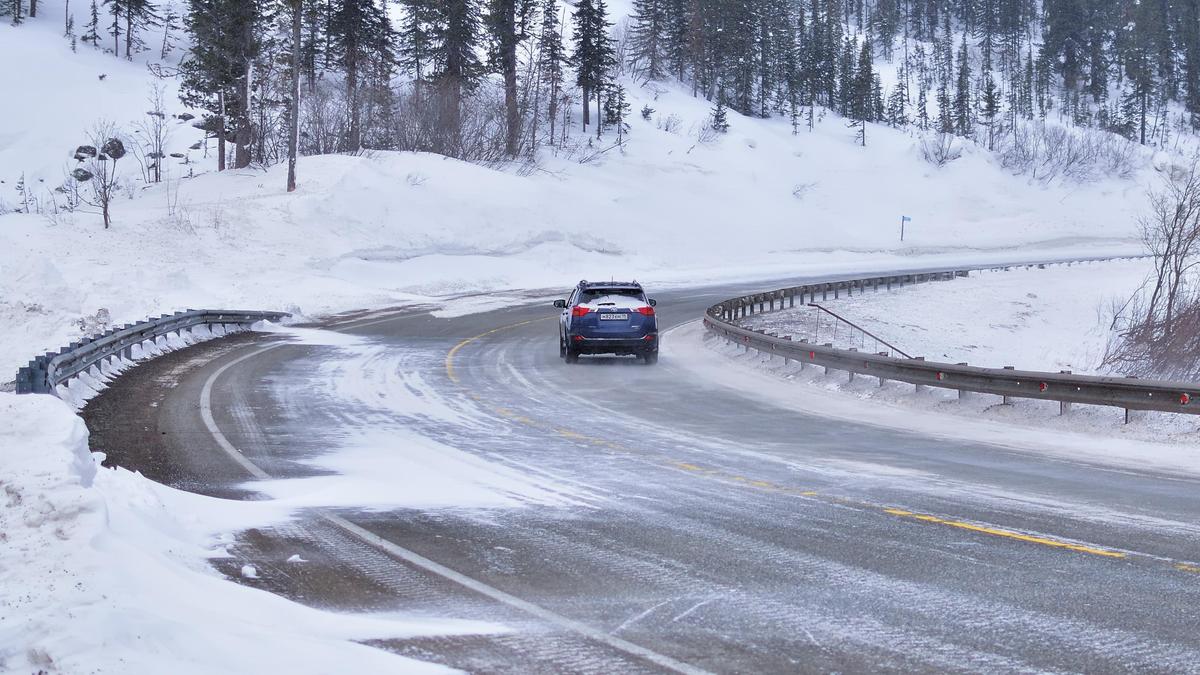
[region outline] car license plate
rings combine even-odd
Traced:
[[[621,313],[623,314],[607,313],[609,314],[601,314],[600,317],[601,320],[628,320],[628,314]]]

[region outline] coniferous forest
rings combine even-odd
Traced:
[[[964,139],[992,148],[1027,136],[1039,122],[1117,134],[1139,144],[1165,146],[1200,128],[1200,0],[792,0],[634,0],[630,17],[617,17],[599,0],[361,0],[191,0],[178,4],[145,0],[76,0],[67,4],[63,31],[76,49],[101,49],[120,59],[151,51],[166,74],[180,77],[183,103],[207,112],[198,122],[220,147],[221,167],[285,161],[289,156],[377,149],[419,150],[479,161],[536,156],[538,148],[557,147],[569,139],[617,136],[630,112],[626,87],[671,80],[712,103],[714,130],[728,129],[727,112],[788,119],[798,134],[830,113],[843,117],[864,146],[869,122]],[[5,0],[2,10],[17,25],[38,13],[37,0]]]

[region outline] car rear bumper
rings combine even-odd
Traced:
[[[569,336],[571,350],[581,354],[641,354],[657,351],[659,342],[657,334],[652,334],[638,338],[630,337],[622,337],[618,338],[604,337]]]

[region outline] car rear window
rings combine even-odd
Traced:
[[[578,303],[583,304],[593,304],[598,300],[602,303],[634,302],[645,303],[645,297],[642,289],[630,288],[588,288],[581,292]]]

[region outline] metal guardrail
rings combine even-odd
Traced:
[[[66,383],[72,378],[117,356],[131,359],[134,346],[150,341],[156,342],[160,339],[200,325],[245,327],[264,320],[278,320],[291,315],[283,312],[242,311],[232,310],[187,310],[112,329],[102,334],[81,339],[55,352],[49,352],[30,361],[28,366],[19,369],[16,380],[16,393],[41,393],[56,394],[58,386]]]
[[[1110,377],[1018,370],[1012,367],[992,368],[925,361],[923,357],[902,358],[833,347],[831,343],[817,344],[740,327],[735,321],[753,314],[790,308],[841,294],[961,277],[975,270],[959,269],[916,274],[884,276],[804,285],[730,299],[709,308],[704,319],[705,327],[713,333],[764,353],[779,355],[786,359],[850,373],[878,377],[881,383],[892,380],[923,386],[999,395],[1006,398],[1024,398],[1059,401],[1063,413],[1074,403],[1121,407],[1127,411],[1144,410],[1191,414],[1200,414],[1200,405],[1190,405],[1200,386],[1198,382],[1140,380],[1135,377]],[[998,269],[1025,265],[982,266],[975,269]],[[1095,260],[1077,260],[1072,263],[1091,262]]]

